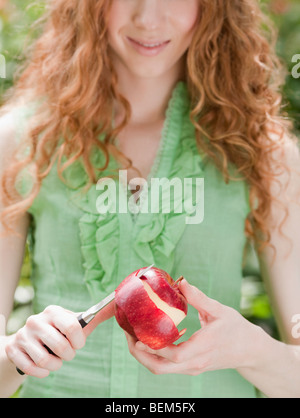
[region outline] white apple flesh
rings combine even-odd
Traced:
[[[178,286],[167,272],[161,269],[153,267],[139,278],[137,276],[141,269],[137,270],[123,280],[116,290],[115,303],[115,317],[120,326],[127,332],[153,349],[160,349],[174,342],[184,334],[185,330],[179,332],[177,327],[187,314],[187,302],[180,291]]]
[[[147,292],[150,299],[154,302],[156,306],[160,309],[173,320],[175,326],[178,326],[182,320],[186,317],[186,313],[183,311],[179,309],[172,307],[171,307],[165,302],[157,296],[157,295],[145,281],[143,281],[143,283],[144,287]]]

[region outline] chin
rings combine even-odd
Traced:
[[[161,68],[156,65],[139,65],[141,66],[136,66],[130,69],[131,74],[136,78],[141,80],[145,79],[159,79],[165,77],[167,73],[168,74],[170,70],[169,69]]]

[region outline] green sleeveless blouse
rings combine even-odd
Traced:
[[[169,103],[160,144],[148,181],[154,178],[165,179],[190,179],[193,186],[184,188],[184,193],[159,196],[158,212],[145,211],[146,195],[150,195],[151,187],[143,189],[140,199],[143,210],[138,213],[125,209],[131,194],[123,182],[115,181],[116,189],[111,188],[101,189],[95,185],[83,194],[82,189],[88,178],[79,160],[64,172],[67,185],[57,176],[56,163],[43,182],[39,193],[28,211],[33,217],[30,232],[33,262],[32,282],[35,290],[33,309],[37,313],[52,303],[76,312],[83,311],[112,292],[125,277],[134,270],[152,264],[167,271],[175,279],[182,275],[209,296],[239,311],[243,270],[243,255],[246,239],[244,232],[244,223],[249,212],[248,187],[243,181],[224,182],[222,175],[209,160],[200,154],[196,144],[194,128],[189,118],[190,104],[186,83],[180,82],[176,85]],[[78,351],[73,361],[64,363],[62,368],[43,380],[28,376],[22,387],[19,397],[104,397],[124,398],[161,397],[176,398],[197,397],[256,397],[256,389],[235,371],[230,369],[203,373],[197,376],[175,375],[153,375],[130,355],[125,336],[114,317],[98,326],[88,338],[85,348]],[[187,340],[200,326],[197,311],[190,306],[188,315],[179,328],[187,328],[187,332],[179,341]],[[28,117],[28,109],[16,109],[15,121],[20,139]],[[100,207],[106,204],[100,193],[106,193],[106,198],[117,196],[117,210],[105,212]],[[23,174],[17,186],[24,196],[30,189],[30,180]],[[192,221],[196,205],[203,205],[204,215],[200,222]],[[92,156],[95,167],[103,166],[104,156],[98,151]],[[118,166],[113,156],[103,176],[110,175]],[[203,179],[204,194],[197,194],[195,179]],[[170,210],[163,210],[170,200]],[[188,200],[194,204],[183,204]]]

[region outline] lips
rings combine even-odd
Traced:
[[[128,37],[127,38],[132,47],[138,52],[143,55],[148,56],[154,56],[158,54],[163,50],[166,48],[170,41],[152,40],[136,39]]]
[[[149,48],[153,48],[161,46],[165,44],[169,43],[169,41],[152,41],[154,40],[148,41],[142,40],[130,38],[128,38],[129,40],[138,44],[145,47]]]

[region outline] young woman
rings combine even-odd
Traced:
[[[273,35],[262,30],[270,26],[255,0],[51,0],[42,34],[33,47],[29,61],[5,106],[1,120],[0,156],[2,177],[1,204],[2,233],[0,242],[1,290],[0,388],[2,396],[9,396],[21,385],[20,397],[256,397],[258,389],[269,397],[300,396],[300,349],[294,322],[300,312],[300,247],[298,149],[289,124],[281,111],[280,85],[284,77],[274,51]],[[130,272],[153,263],[175,277],[185,276],[180,286],[190,305],[184,324],[188,331],[179,343],[157,351],[151,350],[124,333],[113,318],[113,303],[82,331],[75,316],[108,295]],[[261,329],[245,320],[239,312],[244,250],[249,239],[255,244],[260,260],[261,271],[271,298],[284,343],[274,340]],[[204,179],[204,198],[195,203],[204,205],[204,217],[195,223],[191,206],[185,204],[187,199],[194,199],[197,188],[185,189],[183,196],[169,194],[170,212],[138,210],[152,190],[146,186],[153,179]],[[10,313],[19,277],[27,235],[31,238],[35,313],[15,335],[5,336],[5,323]],[[104,196],[130,202],[130,210],[104,211],[98,179],[114,178],[116,188]],[[120,168],[126,171],[128,185],[117,179]],[[139,178],[146,180],[137,190],[132,184]],[[17,373],[16,366],[27,374],[26,378]],[[51,356],[45,345],[56,354]]]

